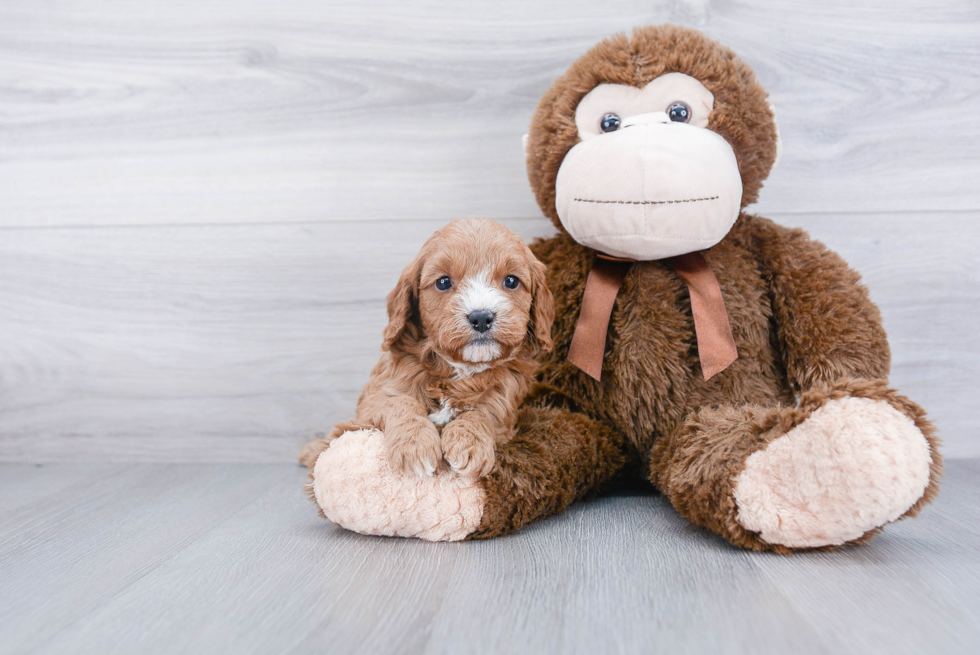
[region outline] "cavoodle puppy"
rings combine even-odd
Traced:
[[[551,350],[554,300],[545,283],[545,269],[519,236],[490,219],[461,219],[452,222],[429,238],[387,298],[389,322],[383,333],[383,353],[359,399],[356,419],[338,424],[326,439],[309,442],[300,453],[300,462],[311,467],[332,439],[349,430],[376,428],[383,432],[388,460],[397,470],[422,476],[433,474],[445,461],[453,470],[468,476],[485,476],[493,468],[495,446],[514,435],[517,409],[532,382],[538,352]]]

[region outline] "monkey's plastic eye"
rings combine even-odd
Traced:
[[[621,119],[616,113],[606,113],[602,118],[600,122],[600,130],[604,133],[615,131],[619,129],[621,125]]]
[[[451,279],[447,276],[443,276],[436,280],[435,287],[440,291],[446,291],[452,287]]]
[[[504,278],[503,284],[506,288],[512,290],[517,289],[520,283],[519,279],[512,275],[510,275]]]
[[[691,111],[688,105],[685,103],[679,101],[671,104],[668,108],[667,112],[671,121],[686,123],[690,121],[691,117]]]

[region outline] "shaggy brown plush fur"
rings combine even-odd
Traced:
[[[578,142],[574,109],[583,96],[601,82],[642,86],[664,73],[681,72],[699,79],[715,96],[708,126],[726,139],[735,151],[743,184],[742,207],[754,202],[775,158],[777,136],[773,114],[751,70],[730,51],[692,30],[666,26],[641,29],[600,43],[569,69],[542,98],[532,122],[528,147],[528,175],[541,208],[559,227],[560,235],[531,245],[548,269],[547,282],[555,297],[554,351],[544,357],[539,387],[518,417],[518,437],[498,449],[496,466],[485,482],[487,502],[481,525],[473,536],[483,538],[510,532],[529,522],[559,512],[578,499],[606,485],[625,470],[637,466],[683,516],[742,547],[789,552],[787,547],[767,543],[737,524],[733,484],[749,456],[800,423],[831,399],[854,397],[884,401],[911,419],[925,436],[931,449],[932,467],[928,490],[906,515],[914,514],[935,495],[941,464],[935,432],[917,405],[887,388],[890,354],[879,313],[855,273],[838,256],[803,233],[743,212],[722,242],[704,252],[722,288],[740,358],[708,382],[702,378],[689,297],[684,282],[660,261],[634,263],[618,295],[609,328],[601,384],[566,360],[594,251],[578,244],[562,229],[554,206],[556,173],[567,151]],[[855,541],[870,539],[875,529]]]

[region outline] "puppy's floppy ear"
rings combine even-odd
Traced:
[[[533,294],[531,309],[531,319],[529,327],[529,334],[539,349],[545,352],[550,352],[553,347],[551,332],[555,311],[554,298],[546,283],[546,267],[532,255],[528,249],[529,261]]]
[[[418,315],[418,300],[420,279],[423,257],[421,252],[403,271],[396,286],[387,296],[387,310],[389,321],[383,333],[383,339],[382,350],[388,350],[401,338],[410,322]]]

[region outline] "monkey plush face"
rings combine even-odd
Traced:
[[[614,256],[643,260],[660,259],[714,246],[725,236],[738,216],[743,188],[734,152],[726,140],[708,128],[714,97],[706,87],[693,77],[677,72],[660,76],[641,89],[621,84],[599,84],[579,102],[574,118],[581,141],[567,153],[559,169],[556,184],[556,210],[563,225],[578,242]]]
[[[772,110],[749,68],[726,49],[697,32],[671,26],[637,29],[631,38],[621,36],[602,42],[573,65],[543,98],[533,120],[527,144],[529,176],[543,210],[580,243],[613,256],[642,260],[658,259],[709,248],[726,236],[744,206],[755,199],[762,182],[775,161],[778,139]]]

